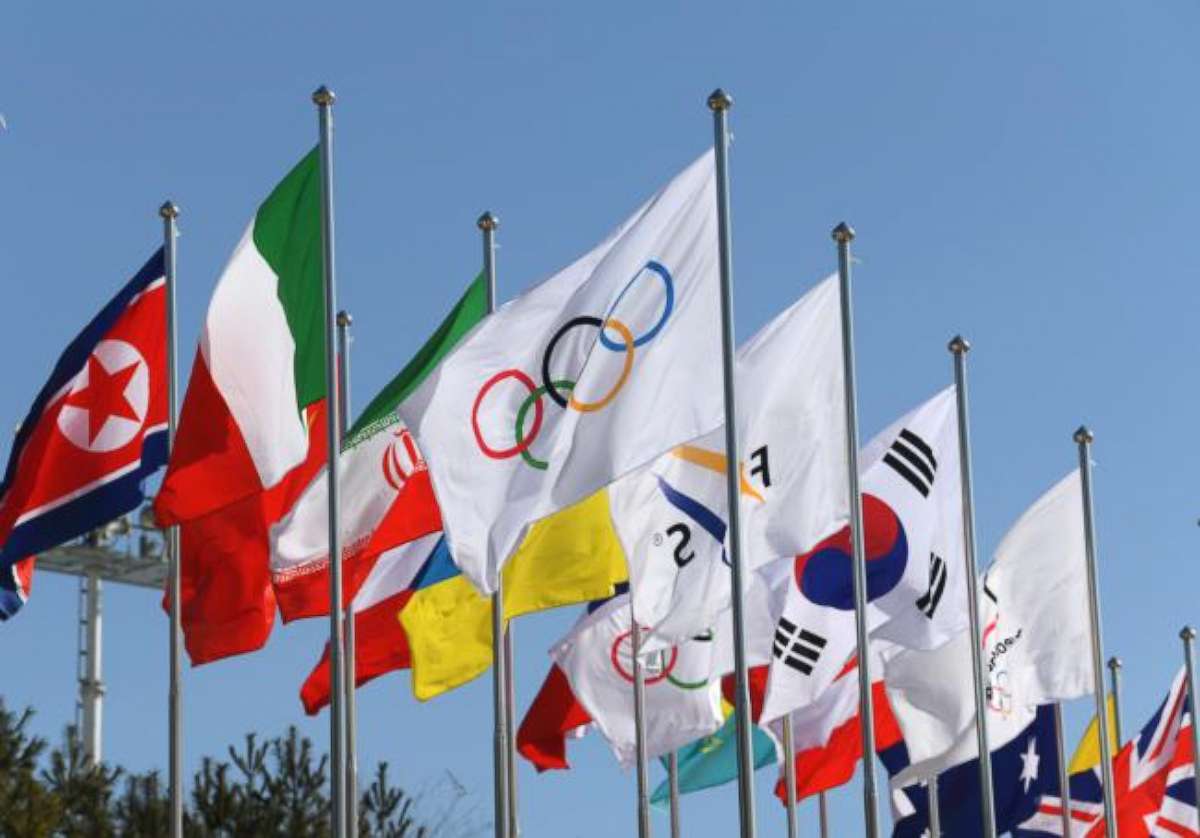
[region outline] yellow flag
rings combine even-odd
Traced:
[[[1072,757],[1068,770],[1069,775],[1089,770],[1100,764],[1101,759],[1099,737],[1099,729],[1098,718],[1094,716],[1085,731]],[[1108,720],[1108,728],[1110,748],[1110,753],[1115,756],[1119,748],[1119,744],[1116,740],[1115,707],[1114,697],[1110,694],[1107,699],[1106,709]]]
[[[628,580],[627,564],[611,521],[607,490],[601,490],[583,501],[534,524],[516,552],[502,570],[502,586],[506,619],[538,611],[612,596],[618,583]],[[479,594],[464,575],[459,574],[416,591],[399,616],[407,635],[411,652],[413,692],[422,702],[470,681],[486,671],[492,662],[491,600]]]

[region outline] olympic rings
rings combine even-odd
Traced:
[[[620,654],[624,643],[632,638],[632,630],[618,635],[612,644],[610,651],[610,659],[613,666],[618,675],[628,682],[633,683],[634,679],[633,673],[623,665]],[[679,651],[677,647],[671,647],[665,664],[657,675],[644,675],[643,683],[648,686],[655,684],[665,679],[669,679],[678,659]],[[674,679],[670,680],[674,683]]]
[[[605,317],[606,322],[610,320],[617,307],[628,291],[648,269],[660,277],[664,283],[665,300],[663,310],[656,324],[643,335],[632,342],[634,347],[642,346],[657,336],[671,315],[674,305],[674,284],[669,271],[657,261],[650,260],[627,284],[611,306]],[[612,351],[623,351],[625,347],[609,339],[602,328],[598,339],[604,347]]]
[[[529,450],[541,430],[545,416],[541,396],[548,396],[558,407],[584,413],[599,412],[611,404],[628,381],[634,367],[635,349],[653,340],[661,332],[673,312],[675,304],[674,282],[669,271],[659,261],[649,260],[626,284],[609,308],[604,318],[582,315],[571,318],[559,327],[546,346],[541,361],[541,386],[536,385],[533,379],[522,370],[508,369],[495,374],[483,383],[474,401],[471,412],[471,424],[477,445],[485,456],[494,459],[507,459],[520,455],[525,464],[535,469],[546,470],[549,463],[534,456]],[[598,330],[598,341],[606,350],[624,352],[623,364],[617,379],[608,392],[595,400],[585,401],[575,397],[574,388],[578,379],[552,379],[551,366],[554,349],[568,332],[579,326],[592,326]],[[514,445],[506,448],[493,448],[485,440],[479,422],[479,411],[484,400],[495,385],[509,378],[514,379],[525,387],[528,393],[517,410],[514,425]],[[662,279],[665,297],[662,311],[654,325],[643,334],[636,337],[628,326],[614,315],[625,296],[647,270]],[[534,411],[532,423],[526,434],[525,425],[530,406]],[[621,344],[608,336],[607,332],[610,328],[620,336]]]

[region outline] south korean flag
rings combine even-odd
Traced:
[[[962,505],[954,389],[949,387],[879,434],[859,454],[867,566],[868,626],[872,636],[909,648],[926,649],[939,647],[966,626]],[[772,648],[771,674],[763,714],[764,722],[811,703],[833,680],[856,648],[852,559],[849,527],[844,527],[795,559],[790,574],[781,575],[772,599],[780,605]]]

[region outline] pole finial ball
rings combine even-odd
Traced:
[[[499,226],[499,220],[497,216],[490,211],[485,211],[477,220],[477,226],[482,230],[496,230]]]
[[[163,219],[177,218],[179,214],[179,209],[177,205],[169,200],[163,203],[159,209],[159,214]]]
[[[707,101],[708,107],[714,111],[726,111],[732,108],[734,101],[731,95],[722,89],[718,88],[709,95]]]
[[[1185,640],[1194,640],[1197,635],[1196,631],[1191,625],[1182,627],[1180,633],[1180,637]]]
[[[839,243],[848,243],[855,238],[856,234],[851,226],[843,221],[836,226],[832,232],[832,238]]]
[[[956,335],[949,341],[948,346],[949,351],[956,355],[960,354],[964,354],[970,351],[971,345],[968,340],[961,335]]]
[[[336,321],[338,326],[344,327],[348,327],[352,325],[353,321],[352,317],[349,312],[343,309],[337,313]]]
[[[1115,670],[1120,668],[1124,665],[1119,657],[1113,656],[1108,660],[1107,664],[1109,668]]]
[[[330,106],[334,103],[336,98],[334,92],[326,86],[322,84],[312,95],[312,101],[319,106]]]
[[[1073,437],[1075,442],[1079,444],[1089,444],[1093,442],[1095,437],[1092,431],[1085,425],[1081,425],[1074,433]]]

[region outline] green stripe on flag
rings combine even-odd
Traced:
[[[324,303],[320,222],[320,188],[318,151],[314,147],[275,188],[256,213],[253,238],[255,248],[277,276],[277,291],[295,346],[294,370],[298,409],[303,409],[326,396],[324,362]]]
[[[481,273],[469,286],[458,302],[429,339],[397,375],[372,400],[347,434],[346,446],[351,447],[359,442],[361,436],[373,432],[376,423],[389,417],[400,403],[409,396],[457,345],[461,340],[487,313],[487,287],[485,275]]]

